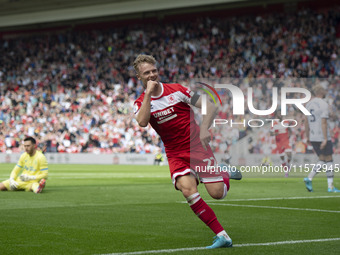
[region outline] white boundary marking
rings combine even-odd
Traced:
[[[306,211],[324,212],[331,213],[340,213],[340,211],[330,210],[317,209],[307,208],[301,208],[283,207],[268,206],[254,205],[249,205],[231,204],[213,203],[209,203],[207,204],[214,205],[227,206],[244,207],[260,208],[271,209],[278,209],[289,210]]]
[[[230,202],[235,201],[235,202],[242,201],[258,201],[275,200],[287,200],[304,199],[311,199],[328,198],[340,198],[340,194],[339,196],[335,195],[331,195],[333,196],[320,196],[302,197],[288,197],[270,198],[259,198],[241,199],[232,199],[220,200],[220,202]],[[219,202],[218,200],[206,200],[206,202]]]
[[[234,244],[233,247],[240,247],[259,246],[271,246],[287,244],[292,244],[307,243],[318,242],[339,241],[340,241],[340,238],[328,238],[326,239],[322,239],[304,240],[300,240],[280,241],[276,242],[258,243]],[[143,251],[129,252],[117,253],[101,254],[104,255],[131,255],[148,254],[152,254],[169,253],[185,251],[206,250],[206,247],[193,247],[189,248],[183,248],[171,249],[153,250]]]
[[[234,199],[216,200],[204,200],[208,203],[210,202],[217,203],[233,202],[250,201],[261,201],[280,200],[290,200],[309,199],[313,199],[336,198],[340,198],[340,195],[333,194],[335,195],[325,196],[320,196],[302,197],[286,197],[268,198],[258,198],[240,199]],[[187,201],[178,201],[178,203],[187,203]]]

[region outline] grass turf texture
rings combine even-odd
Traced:
[[[169,175],[167,166],[68,165],[49,165],[49,179],[43,193],[37,194],[30,192],[0,192],[0,254],[98,254],[199,247],[210,245],[214,235],[193,213],[184,201],[180,192],[174,190]],[[310,193],[306,191],[303,180],[307,173],[292,173],[288,179],[279,174],[256,174],[246,173],[241,181],[231,181],[231,188],[227,198],[221,201],[212,200],[205,190],[203,185],[199,185],[199,190],[202,196],[214,210],[219,220],[233,240],[235,248],[212,250],[178,251],[171,254],[331,254],[340,254],[340,241],[315,242],[261,246],[252,246],[236,247],[243,244],[315,239],[340,238],[340,194],[327,193],[327,181],[324,173],[319,174],[313,181],[314,192]],[[15,164],[0,164],[0,180],[6,180]],[[340,189],[340,174],[335,174],[335,185]],[[261,198],[274,198],[269,200],[261,200]],[[319,210],[307,211],[306,208]],[[284,208],[296,208],[290,210]]]

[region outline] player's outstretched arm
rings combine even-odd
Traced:
[[[205,115],[203,115],[202,121],[200,129],[200,139],[204,148],[206,149],[210,141],[211,137],[210,132],[208,131],[218,111],[218,107],[217,107],[209,100],[207,100],[207,110]],[[202,106],[202,101],[200,96],[199,98],[195,104],[193,105],[196,107],[201,108]]]
[[[204,115],[203,116],[201,127],[208,129],[209,129],[218,111],[218,107],[213,104],[210,100],[207,100],[207,111],[205,112],[208,112]],[[195,107],[200,108],[202,107],[202,102],[201,95],[196,102],[194,104]]]

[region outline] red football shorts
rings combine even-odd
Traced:
[[[201,145],[199,146],[195,146],[189,151],[176,152],[176,154],[170,152],[168,156],[168,160],[172,181],[176,189],[176,178],[182,176],[190,174],[195,175],[198,184],[200,180],[200,182],[205,183],[224,182],[222,176],[216,168],[217,164],[216,160],[210,147],[207,148],[207,152]],[[208,168],[212,166],[213,168]]]
[[[280,155],[284,155],[284,153],[288,152],[292,152],[292,149],[289,143],[289,140],[285,139],[287,140],[283,140],[278,143],[276,143],[277,148]]]

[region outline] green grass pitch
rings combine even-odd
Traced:
[[[242,181],[231,181],[231,188],[226,199],[218,201],[210,198],[202,185],[198,185],[201,195],[214,210],[219,220],[233,240],[234,248],[205,251],[200,248],[211,244],[214,234],[192,212],[180,193],[173,188],[167,166],[70,165],[49,165],[49,177],[45,190],[40,195],[29,192],[0,192],[0,254],[110,254],[114,253],[147,254],[138,251],[151,251],[155,254],[282,254],[340,254],[340,194],[328,193],[326,177],[324,173],[318,175],[313,181],[314,192],[310,193],[304,188],[303,178],[307,174],[293,173],[288,179],[279,174],[245,174]],[[0,181],[8,178],[14,164],[0,164]],[[335,186],[340,187],[340,173],[335,174]]]

